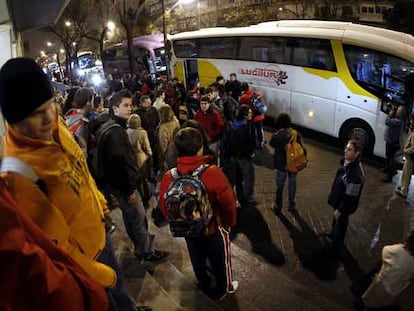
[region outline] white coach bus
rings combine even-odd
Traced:
[[[169,36],[169,50],[173,75],[185,83],[189,89],[199,80],[203,87],[213,82],[219,74],[228,79],[229,73],[236,73],[240,81],[248,83],[263,95],[268,105],[268,116],[275,117],[281,112],[289,113],[295,124],[327,134],[345,141],[354,134],[364,141],[367,153],[384,157],[385,147],[383,136],[385,128],[386,108],[386,100],[391,97],[394,104],[406,104],[410,112],[413,95],[414,65],[414,37],[404,33],[346,22],[317,21],[307,20],[282,21],[267,22],[247,27],[233,28],[211,28]]]

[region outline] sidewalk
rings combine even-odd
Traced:
[[[171,255],[168,261],[155,267],[155,271],[152,276],[139,266],[128,250],[129,242],[119,229],[116,235],[117,252],[123,264],[130,293],[139,303],[153,306],[154,310],[265,310],[353,310],[352,298],[349,288],[351,281],[372,268],[380,258],[381,249],[385,245],[399,242],[414,223],[414,193],[412,189],[407,203],[393,192],[400,175],[395,176],[393,184],[385,184],[381,182],[382,175],[377,167],[363,160],[366,180],[358,211],[350,218],[346,242],[348,250],[345,259],[341,262],[325,253],[320,252],[318,234],[330,230],[332,209],[326,203],[330,185],[339,165],[340,151],[325,147],[305,137],[310,161],[309,166],[298,175],[297,200],[298,213],[288,213],[286,199],[282,215],[278,217],[272,211],[275,189],[275,172],[272,167],[272,150],[267,148],[257,153],[255,160],[256,181],[255,186],[256,197],[259,201],[258,210],[263,217],[261,222],[251,223],[251,214],[247,213],[244,229],[246,234],[239,234],[232,244],[232,257],[234,276],[240,283],[237,293],[220,303],[211,300],[197,291],[189,257],[183,239],[172,238],[167,227],[159,229],[150,222],[150,231],[156,235],[155,241],[157,248],[170,251]],[[271,263],[252,251],[252,246],[249,239],[273,240],[276,249],[283,253],[284,262]],[[378,232],[378,244],[372,245],[372,239]],[[121,222],[120,211],[115,211],[117,223]]]

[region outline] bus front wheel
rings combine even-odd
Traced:
[[[345,146],[349,139],[356,139],[360,140],[363,147],[363,154],[366,156],[372,156],[375,142],[375,138],[372,130],[368,124],[363,121],[353,120],[344,124],[341,129],[340,134],[340,139],[344,146]]]

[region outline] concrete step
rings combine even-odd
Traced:
[[[154,311],[177,311],[184,310],[168,293],[148,271],[142,264],[141,265],[133,254],[133,245],[127,236],[123,225],[121,212],[119,210],[111,211],[111,215],[117,226],[117,230],[111,235],[112,244],[117,258],[121,265],[124,277],[124,284],[127,291],[138,305],[142,305],[151,306]]]
[[[347,310],[347,309],[310,288],[304,286],[279,271],[277,267],[267,263],[232,243],[232,262],[234,274],[234,279],[239,281],[239,288],[236,295],[229,295],[222,301],[218,302],[214,301],[215,306],[222,310],[237,310],[241,311],[254,310],[307,310],[311,311],[330,310]],[[201,310],[202,303],[195,301],[191,304],[191,299],[183,300],[182,296],[169,288],[178,288],[171,285],[176,282],[173,278],[178,278],[181,282],[186,283],[182,277],[195,284],[195,280],[184,239],[171,237],[168,227],[158,228],[152,224],[150,229],[156,236],[156,244],[159,249],[170,251],[168,267],[158,266],[154,275],[158,281],[175,300],[187,310]],[[173,272],[172,264],[180,273]]]
[[[290,278],[277,267],[267,263],[253,254],[232,243],[232,262],[234,274],[234,279],[239,281],[239,287],[236,295],[229,295],[222,301],[217,302],[212,300],[196,289],[196,282],[184,238],[172,238],[168,226],[159,229],[149,220],[150,231],[155,235],[156,248],[170,252],[169,260],[156,266],[152,276],[136,261],[132,254],[132,245],[124,230],[120,211],[113,211],[113,217],[118,226],[118,230],[113,234],[113,238],[116,242],[116,254],[121,261],[125,277],[127,290],[138,304],[151,306],[155,310],[167,311],[184,310],[237,310],[241,311],[260,310],[307,310],[311,311],[332,310],[345,310],[347,309],[318,292],[313,288],[309,288]]]
[[[170,258],[174,258],[175,263],[180,266],[185,275],[180,271],[169,260],[159,264],[149,264],[141,265],[137,260],[133,254],[133,245],[127,236],[123,225],[121,212],[118,210],[114,210],[111,215],[117,226],[117,230],[112,234],[111,238],[113,242],[116,257],[121,264],[122,270],[124,274],[124,281],[126,289],[133,299],[140,305],[144,305],[151,306],[154,311],[174,311],[183,310],[214,311],[220,309],[213,301],[197,289],[195,279],[191,279],[192,273],[192,267],[185,246],[180,243],[176,243],[172,248],[158,247],[159,249],[168,250],[171,254]],[[161,230],[156,233],[156,239],[160,241],[165,240],[165,238],[172,239],[168,231],[163,233]],[[183,265],[179,265],[179,258],[185,258],[181,261]]]
[[[154,278],[173,300],[185,310],[210,311],[222,310],[215,302],[198,290],[194,282],[188,279],[169,261],[168,261],[157,266],[154,273]]]
[[[181,305],[187,310],[194,310],[198,311],[209,310],[260,310],[239,295],[235,301],[235,295],[229,295],[222,301],[216,301],[209,298],[199,291],[194,294],[193,289],[197,290],[195,278],[185,242],[184,238],[173,238],[170,233],[168,226],[161,228],[152,225],[151,230],[156,236],[156,244],[158,249],[166,250],[170,252],[168,263],[160,264],[155,270],[154,276],[167,292]]]

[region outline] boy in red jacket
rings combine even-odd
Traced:
[[[194,272],[198,282],[198,287],[209,296],[216,299],[222,299],[229,293],[234,293],[238,285],[237,281],[232,281],[229,231],[236,223],[236,202],[233,190],[226,177],[218,167],[214,165],[210,165],[203,173],[200,178],[204,185],[213,211],[213,220],[206,231],[209,233],[198,237],[185,237]],[[194,171],[202,165],[208,163],[212,160],[212,156],[202,156],[203,152],[203,139],[201,134],[197,129],[187,127],[178,132],[175,139],[175,145],[178,155],[177,168],[179,173],[187,175]],[[160,189],[160,210],[166,220],[168,218],[168,212],[166,208],[164,195],[173,179],[170,170],[164,176],[161,182]],[[216,282],[216,287],[212,288],[210,278],[207,272],[207,258],[210,264],[212,272]]]

